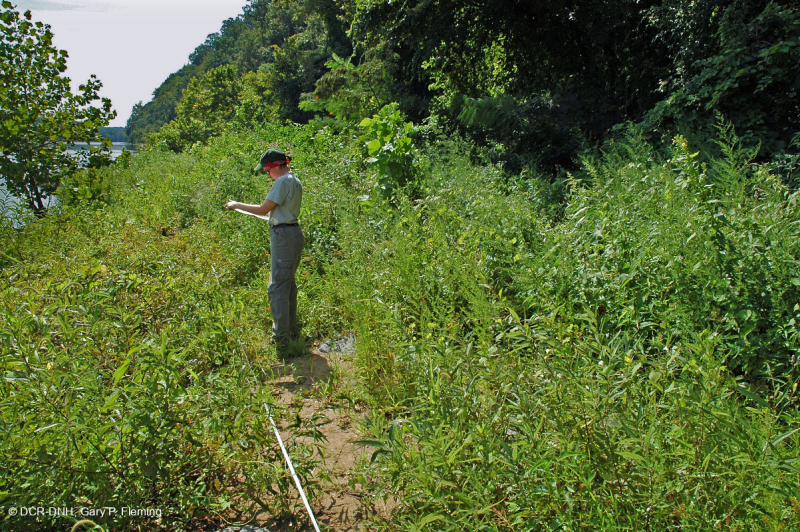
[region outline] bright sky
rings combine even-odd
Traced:
[[[219,31],[223,21],[241,14],[248,0],[11,0],[18,12],[31,11],[33,20],[49,24],[54,35],[54,45],[69,52],[67,76],[71,79],[74,91],[94,73],[103,84],[101,96],[110,98],[118,116],[110,126],[124,126],[134,104],[140,101],[147,104],[152,98],[152,93],[169,75],[188,63],[188,55],[211,34]]]

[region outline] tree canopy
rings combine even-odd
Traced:
[[[129,122],[129,139],[157,129],[175,118],[179,99],[188,82],[224,65],[234,65],[242,79],[234,124],[280,119],[304,122],[314,117],[354,124],[394,101],[413,122],[433,118],[440,126],[470,138],[476,145],[486,147],[512,171],[531,163],[554,172],[574,164],[580,151],[607,138],[623,122],[639,123],[655,137],[668,132],[701,137],[712,128],[718,112],[732,123],[748,146],[761,146],[761,159],[796,152],[800,118],[796,96],[800,86],[800,18],[796,4],[786,0],[695,0],[625,0],[611,3],[598,0],[521,1],[389,0],[251,0],[239,17],[227,21],[189,56],[190,64],[165,83],[173,88],[137,110]],[[147,125],[140,125],[145,114],[151,117]]]
[[[90,147],[71,154],[67,150],[68,146],[78,143],[105,142],[99,135],[99,128],[106,125],[115,116],[110,100],[97,96],[102,83],[93,76],[74,95],[70,89],[70,80],[62,75],[66,69],[67,52],[53,47],[50,27],[40,22],[32,22],[30,10],[20,15],[9,1],[3,1],[0,17],[0,171],[9,192],[23,199],[39,217],[46,211],[45,200],[55,191],[63,177],[75,171],[81,163],[85,164],[102,150]],[[100,106],[91,105],[100,99]]]

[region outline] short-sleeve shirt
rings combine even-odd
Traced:
[[[266,199],[275,203],[276,205],[270,213],[270,224],[274,226],[277,225],[297,223],[300,213],[302,198],[302,185],[300,181],[294,173],[290,171],[277,179],[271,188]]]

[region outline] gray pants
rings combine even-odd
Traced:
[[[278,343],[283,343],[301,336],[297,318],[297,287],[295,279],[295,274],[300,262],[302,252],[305,242],[304,235],[299,225],[279,225],[272,227],[270,232],[271,262],[270,280],[268,287],[268,292],[273,320],[273,335]]]

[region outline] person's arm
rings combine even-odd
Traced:
[[[270,200],[266,199],[261,205],[253,204],[247,204],[229,200],[225,205],[225,209],[232,210],[238,209],[253,214],[261,216],[265,216],[275,208],[277,204]]]

